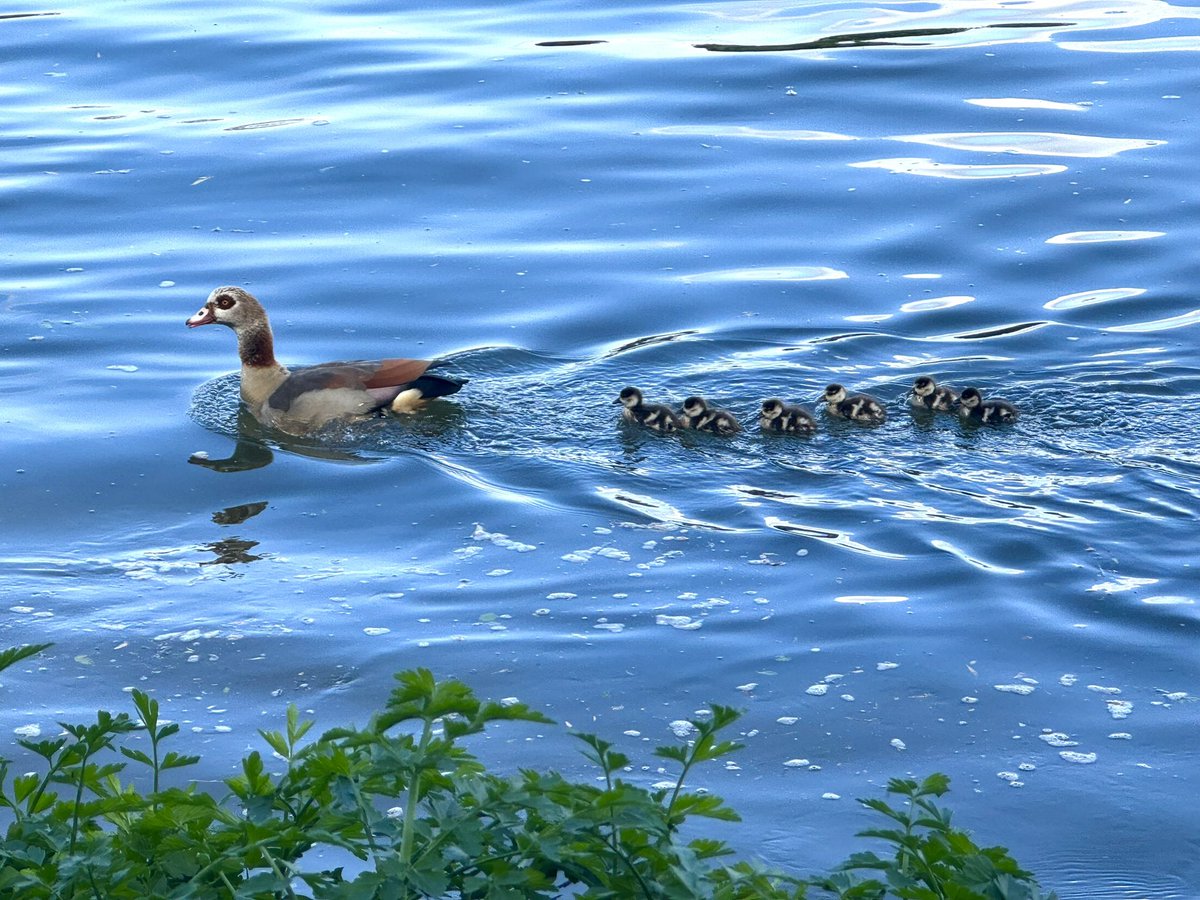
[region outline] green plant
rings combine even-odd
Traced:
[[[526,705],[480,701],[461,681],[437,681],[427,669],[401,672],[384,708],[364,728],[338,728],[310,740],[311,725],[290,705],[282,731],[260,731],[274,758],[250,752],[222,800],[194,786],[163,787],[163,774],[196,763],[199,757],[162,750],[162,742],[179,737],[177,725],[161,722],[158,702],[138,690],[132,694],[137,718],[100,711],[92,725],[62,724],[63,734],[50,740],[18,742],[43,761],[44,773],[9,777],[9,762],[0,762],[0,805],[9,816],[0,850],[0,896],[60,900],[147,898],[270,898],[306,896],[350,900],[433,897],[498,900],[568,896],[655,900],[778,900],[801,897],[814,885],[847,898],[909,897],[954,900],[1040,897],[1033,882],[998,848],[979,851],[926,797],[944,792],[946,779],[892,783],[891,791],[909,796],[910,808],[898,812],[880,801],[863,801],[897,821],[899,828],[865,833],[897,845],[895,860],[859,853],[831,876],[811,881],[738,860],[720,839],[684,836],[692,816],[736,823],[738,816],[718,797],[684,788],[695,767],[722,759],[741,747],[720,737],[740,715],[731,708],[714,705],[709,716],[697,718],[687,741],[658,748],[655,755],[679,767],[669,788],[647,789],[622,779],[630,759],[596,735],[577,735],[601,776],[593,783],[575,783],[554,772],[523,770],[509,777],[488,773],[463,740],[503,721],[550,722]],[[146,793],[125,780],[121,756],[148,769]],[[0,670],[45,648],[40,646],[0,652]],[[854,881],[854,870],[879,869],[888,881]],[[135,732],[145,732],[146,750],[125,745]],[[319,868],[321,854],[342,864]]]
[[[949,790],[949,777],[936,773],[919,782],[909,779],[891,779],[886,792],[906,798],[904,805],[897,809],[881,799],[860,799],[859,803],[891,819],[897,827],[868,829],[858,836],[882,839],[896,848],[891,858],[871,852],[854,853],[835,874],[814,882],[844,900],[877,900],[888,896],[910,900],[1053,900],[1054,894],[1043,894],[1030,873],[1022,870],[1003,847],[979,848],[966,832],[951,826],[951,812],[936,805],[931,798],[939,798]],[[851,873],[864,870],[877,871],[882,879],[857,880]]]

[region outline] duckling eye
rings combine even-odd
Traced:
[[[225,310],[232,308],[236,302],[230,295],[223,294],[217,297],[215,302],[218,308]]]

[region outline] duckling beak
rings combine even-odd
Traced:
[[[620,405],[624,402],[622,400],[619,396],[618,398],[612,401],[612,405]]]

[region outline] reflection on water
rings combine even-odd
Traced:
[[[268,501],[258,501],[251,503],[240,504],[223,509],[213,513],[212,520],[215,524],[224,525],[240,524],[261,513],[268,505]]]
[[[261,559],[264,557],[248,552],[258,545],[257,541],[245,540],[234,537],[227,538],[204,545],[204,549],[214,553],[215,559],[202,561],[200,565],[237,564],[243,564],[253,562]]]
[[[1033,23],[1016,22],[1005,24],[996,24],[976,26],[912,28],[883,31],[868,31],[829,35],[807,41],[785,44],[744,44],[702,43],[694,45],[700,49],[718,52],[770,52],[808,50],[826,50],[854,48],[905,47],[929,47],[935,45],[931,38],[961,35],[982,29],[1028,29],[1051,30],[1072,26],[1071,22],[1048,22]]]

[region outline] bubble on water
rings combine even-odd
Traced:
[[[895,750],[903,751],[907,749],[906,743],[902,739],[896,738],[892,738],[889,743]]]
[[[1018,765],[1018,769],[1024,772],[1035,771],[1037,767],[1034,763],[1024,762]]]
[[[752,692],[760,685],[756,682],[750,682],[737,686],[735,689],[741,692],[748,693]]]
[[[826,694],[829,688],[828,684],[818,683],[819,684],[814,684],[808,687],[805,692],[810,695],[817,696],[822,696]]]
[[[795,716],[781,716],[776,719],[777,723],[789,726],[796,724],[799,720],[799,718]]]
[[[390,633],[390,629],[386,627],[363,627],[363,633],[369,636],[378,636]]]
[[[789,759],[783,763],[784,766],[794,768],[806,767],[810,765],[809,760],[801,758]]]
[[[1155,689],[1162,695],[1164,699],[1173,702],[1189,701],[1194,700],[1186,691],[1169,692],[1161,689]]]
[[[1036,690],[1033,686],[1026,684],[998,684],[993,686],[995,690],[1002,692],[1016,694],[1024,696],[1031,694]]]
[[[1109,712],[1113,719],[1121,720],[1128,717],[1133,712],[1133,702],[1124,700],[1107,700],[1106,703]]]
[[[1019,773],[1002,771],[997,773],[997,777],[1007,782],[1012,783],[1018,782],[1020,778]]]
[[[1097,754],[1093,752],[1088,753],[1064,750],[1059,753],[1060,757],[1066,761],[1078,764],[1091,764],[1096,762],[1097,758]]]
[[[569,592],[553,592],[546,595],[546,599],[551,600],[571,600],[576,598],[577,594]]]
[[[655,620],[656,624],[661,625],[666,625],[679,630],[695,630],[701,627],[702,622],[697,620],[693,620],[690,616],[658,614]]]
[[[833,800],[838,800],[842,798],[839,794],[832,792],[827,792],[822,794],[822,799]]]
[[[41,733],[40,725],[32,723],[13,728],[13,733],[20,738],[30,739],[39,737]]]
[[[489,541],[499,547],[517,552],[529,552],[536,549],[536,545],[526,544],[509,538],[507,534],[489,532],[480,524],[476,523],[472,538],[477,541]]]
[[[1116,732],[1108,735],[1108,738],[1114,740],[1132,740],[1132,734],[1125,732]]]
[[[114,364],[106,366],[106,369],[111,370],[129,373],[138,372],[138,366],[129,364]]]
[[[847,702],[853,702],[855,698],[850,694],[840,694],[840,699]]]
[[[876,664],[876,671],[886,671],[892,669],[898,668],[900,664],[895,662],[886,661],[884,662],[880,662]]]
[[[1088,690],[1098,693],[1109,694],[1121,694],[1121,689],[1117,687],[1105,686],[1093,684],[1086,685]]]
[[[1037,737],[1052,747],[1063,747],[1078,746],[1079,742],[1071,739],[1066,733],[1058,732],[1044,732]]]
[[[675,720],[669,723],[668,727],[677,738],[684,739],[690,737],[696,730],[695,726],[689,720]]]
[[[593,629],[604,630],[614,633],[618,633],[623,631],[625,627],[624,624],[618,623],[610,623],[605,621],[601,621],[593,625]]]
[[[965,696],[960,699],[960,702],[970,705],[978,702],[978,698],[973,696]]]
[[[1078,680],[1078,676],[1073,674],[1068,673],[1060,676],[1059,683],[1064,686],[1072,686],[1076,684]]]
[[[512,570],[511,569],[497,568],[489,571],[484,574],[489,577],[499,577],[511,574]]]

